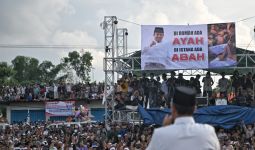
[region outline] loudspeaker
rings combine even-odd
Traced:
[[[208,101],[207,97],[196,97],[197,106],[208,106]]]

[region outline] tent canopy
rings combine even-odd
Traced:
[[[205,124],[210,124],[214,126],[218,126],[227,129],[232,128],[238,125],[241,125],[242,120],[246,124],[251,124],[255,123],[255,110],[254,108],[244,107],[238,106],[228,105],[226,106],[212,106],[200,108],[195,111],[194,116],[196,122]],[[138,106],[138,110],[144,122],[144,124],[150,125],[151,124],[162,125],[163,120],[166,114],[171,114],[171,110],[169,109],[149,109],[145,110],[142,106]]]

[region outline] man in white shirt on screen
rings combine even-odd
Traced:
[[[164,34],[164,29],[161,27],[155,27],[153,34],[153,39],[150,43],[150,45],[143,48],[142,53],[145,54],[152,52],[150,50],[150,49],[155,46],[158,45],[158,44],[163,42]]]
[[[164,29],[161,27],[155,27],[153,37],[154,35],[154,40],[151,42],[150,47],[151,47],[155,45],[162,42],[163,41],[164,33]]]
[[[155,129],[151,140],[146,150],[220,150],[219,142],[213,127],[209,125],[195,123],[194,119],[192,116],[195,109],[196,101],[196,91],[190,88],[181,86],[183,87],[176,87],[176,88],[173,100],[171,104],[172,115],[167,115],[164,119],[163,123],[164,127],[159,128]]]
[[[144,47],[142,51],[142,69],[148,70],[159,69],[167,69],[167,66],[169,66],[168,50],[170,49],[170,43],[163,43],[164,33],[164,29],[161,27],[155,27],[152,41],[148,47]]]

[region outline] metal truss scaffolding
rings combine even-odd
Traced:
[[[104,44],[105,48],[105,57],[103,66],[105,74],[105,85],[104,89],[105,91],[105,95],[106,95],[106,91],[112,88],[114,88],[114,73],[115,63],[115,59],[106,59],[109,58],[114,58],[115,56],[115,51],[116,31],[116,27],[118,22],[116,16],[105,16],[104,19],[103,23],[101,24],[104,30],[105,38]],[[114,108],[110,106],[113,106],[114,98],[114,92],[112,92],[109,96],[110,99],[108,99],[108,96],[105,96],[106,97],[105,104],[105,123],[107,126],[109,122],[112,118],[109,109],[113,109]]]
[[[117,28],[117,48],[116,55],[117,57],[126,55],[127,53],[127,38],[128,32],[127,28]]]
[[[116,16],[105,16],[102,24],[100,25],[103,27],[105,36],[105,44],[104,42],[105,50],[105,55],[104,62],[103,66],[105,74],[105,89],[106,95],[105,108],[105,124],[107,125],[111,122],[131,121],[137,119],[136,112],[122,112],[114,110],[114,90],[109,89],[114,89],[115,81],[115,73],[118,79],[120,74],[131,72],[133,73],[137,72],[141,72],[141,58],[138,54],[140,53],[138,51],[131,53],[127,53],[127,42],[128,30],[125,28],[117,28],[118,21]],[[246,53],[242,54],[237,54],[238,62],[238,67],[227,68],[227,69],[240,70],[245,69],[251,72],[255,72],[255,54],[249,54]],[[178,70],[177,73],[183,73],[184,76],[194,76],[198,74],[202,76],[206,74],[207,70],[196,69],[191,70]],[[152,71],[156,73],[170,72],[172,70],[157,70],[159,71]],[[108,94],[106,91],[112,91]]]
[[[125,56],[127,53],[127,42],[128,30],[125,28],[117,28],[117,38],[116,43],[117,41],[116,56],[117,58]],[[120,68],[121,68],[121,64],[123,64],[121,60],[119,59],[117,59],[116,62],[116,68]],[[117,73],[117,79],[119,79],[120,75],[121,74]],[[117,70],[119,69],[115,69]]]

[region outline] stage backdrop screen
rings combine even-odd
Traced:
[[[141,32],[141,69],[145,70],[188,69],[198,69],[215,68],[235,66],[237,63],[236,59],[235,32],[235,23],[218,23],[216,24],[188,25],[142,25]]]
[[[73,109],[75,106],[75,101],[50,101],[45,103],[45,110],[46,116],[72,116],[73,114]]]

